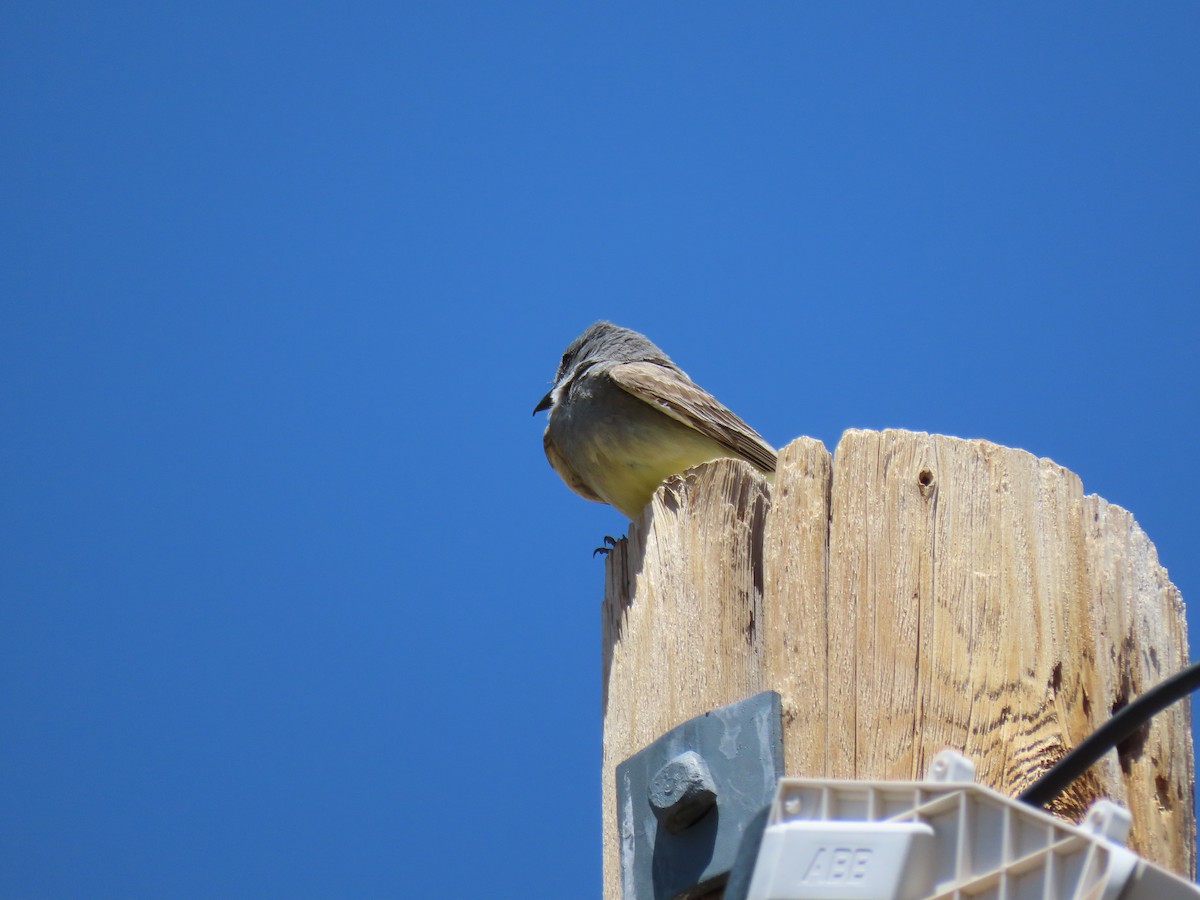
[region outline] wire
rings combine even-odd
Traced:
[[[1118,745],[1160,711],[1200,688],[1200,662],[1196,662],[1155,686],[1121,709],[1086,739],[1070,751],[1016,798],[1033,806],[1043,807],[1061,793],[1109,750]]]

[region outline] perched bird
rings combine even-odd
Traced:
[[[741,458],[768,474],[776,469],[776,452],[755,430],[695,383],[643,334],[602,321],[592,324],[565,349],[551,389],[533,411],[550,410],[543,443],[548,460],[570,488],[587,499],[609,503],[629,517],[636,518],[665,478],[716,458]]]

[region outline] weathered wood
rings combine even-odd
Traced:
[[[1104,692],[1087,698],[1094,725],[1189,662],[1183,600],[1159,563],[1155,548],[1129,512],[1093,495],[1084,498],[1084,519],[1090,596],[1098,598],[1095,658],[1113,663],[1097,667],[1097,680]],[[1194,876],[1195,818],[1193,804],[1193,755],[1188,704],[1184,701],[1158,717],[1103,762],[1108,779],[1117,789],[1110,795],[1133,810],[1158,809],[1159,816],[1144,816],[1132,834],[1131,847],[1151,859],[1191,860]]]
[[[748,465],[723,459],[669,480],[609,559],[603,617],[605,897],[618,897],[613,767],[668,729],[703,711],[768,688],[783,696],[785,770],[795,775],[902,779],[923,777],[932,754],[949,745],[975,760],[980,781],[1012,794],[1020,791],[1123,704],[1187,663],[1183,602],[1130,514],[1084,493],[1079,478],[1051,461],[989,443],[916,433],[848,431],[831,459],[821,443],[803,438],[783,449],[773,487]],[[1110,796],[1129,806],[1135,819],[1130,845],[1148,858],[1188,875],[1194,871],[1193,761],[1187,704],[1178,704],[1080,780],[1057,802],[1056,812],[1074,819],[1098,796]]]
[[[842,739],[852,731],[832,722],[828,695],[832,672],[853,665],[853,659],[832,659],[829,629],[837,623],[827,607],[829,508],[832,470],[830,454],[821,442],[801,437],[780,451],[766,528],[764,590],[773,601],[763,609],[764,685],[780,693],[784,712],[784,744],[785,772],[808,772],[814,777],[830,776],[829,759],[852,753],[852,747],[829,753],[829,738]]]
[[[858,777],[921,778],[932,755],[945,746],[960,748],[975,761],[982,781],[1008,791],[1028,784],[1048,750],[1059,755],[1069,733],[1053,700],[1064,671],[1077,672],[1081,632],[1065,621],[1070,609],[1082,609],[1082,534],[1078,526],[1078,480],[1050,462],[983,442],[893,433],[848,432],[839,446],[835,462],[830,561],[830,607],[846,610],[850,621],[837,633],[854,644],[857,673],[842,699],[857,710],[854,760],[838,760],[839,770]]]
[[[605,846],[615,848],[618,842],[615,803],[615,765],[669,729],[696,715],[754,693],[761,682],[762,550],[764,522],[769,502],[765,477],[742,461],[718,460],[669,479],[608,557],[602,631],[604,671],[603,692],[604,725],[602,788],[604,792],[603,833]],[[616,853],[605,853],[606,896],[620,896]]]

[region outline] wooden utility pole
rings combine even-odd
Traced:
[[[668,480],[608,559],[603,610],[603,781],[605,898],[620,898],[614,771],[616,765],[686,719],[766,689],[782,694],[785,774],[795,776],[876,779],[922,779],[932,756],[948,746],[974,760],[980,783],[1016,795],[1130,700],[1188,663],[1183,601],[1130,513],[1082,490],[1079,477],[1048,460],[982,441],[899,431],[848,431],[832,457],[820,442],[802,438],[783,448],[773,484],[741,461],[719,460]],[[1100,796],[1115,799],[1133,812],[1130,849],[1177,872],[1194,878],[1193,756],[1187,703],[1169,708],[1094,767],[1057,800],[1051,810],[1073,822]]]

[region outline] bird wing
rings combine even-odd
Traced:
[[[683,424],[718,442],[734,455],[745,459],[764,471],[774,472],[776,467],[776,453],[757,432],[710,394],[697,385],[678,369],[650,362],[632,362],[615,365],[608,373],[616,384],[630,394],[656,407]]]

